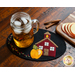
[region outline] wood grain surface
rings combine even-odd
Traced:
[[[0,10],[0,67],[65,67],[65,65],[63,63],[63,57],[68,54],[70,54],[75,60],[75,49],[72,45],[65,41],[66,43],[66,48],[67,46],[66,51],[60,58],[59,58],[55,60],[42,62],[31,61],[20,58],[15,55],[9,51],[9,50],[6,45],[6,40],[9,34],[11,33],[10,22],[11,15],[17,12],[24,12],[28,13],[31,17],[31,19],[38,19],[40,23],[40,29],[45,29],[44,23],[51,20],[61,19],[60,23],[70,14],[74,11],[75,11],[75,8],[73,7],[1,7]],[[55,25],[53,26],[48,29],[46,29],[55,33],[55,30],[57,25]],[[75,66],[75,62],[74,62],[72,66]]]

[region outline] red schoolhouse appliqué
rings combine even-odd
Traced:
[[[47,33],[44,33],[44,39],[43,39],[38,42],[34,44],[38,45],[36,46],[40,48],[38,49],[41,49],[43,51],[43,55],[46,56],[51,56],[55,57],[56,55],[56,47],[59,47],[50,39],[51,35],[49,32],[45,32]]]

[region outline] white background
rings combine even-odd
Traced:
[[[74,7],[75,5],[75,0],[0,0],[0,6],[5,6],[10,7],[8,6],[14,7],[12,6],[17,7],[61,7],[59,6],[64,7]]]

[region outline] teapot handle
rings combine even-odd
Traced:
[[[32,22],[33,29],[36,25],[36,27],[33,32],[34,32],[35,35],[38,31],[39,29],[39,21],[37,19],[33,19]],[[34,24],[35,24],[35,25],[34,26]]]

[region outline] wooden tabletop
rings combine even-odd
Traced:
[[[60,24],[62,20],[63,21],[68,15],[74,11],[75,11],[75,7],[10,7],[12,8],[8,7],[0,7],[0,66],[3,67],[58,67],[56,66],[60,67],[58,66],[62,67],[66,65],[63,64],[63,57],[66,55],[71,55],[75,60],[75,49],[72,45],[65,41],[66,43],[66,52],[63,54],[65,55],[63,55],[57,59],[50,61],[39,62],[26,60],[18,57],[12,53],[10,51],[7,47],[6,44],[6,40],[9,34],[11,33],[10,22],[11,15],[17,12],[24,12],[28,13],[31,17],[31,19],[38,19],[40,23],[40,29],[45,29],[44,25],[44,21],[45,22],[52,20],[61,19]],[[56,25],[53,26],[48,29],[46,29],[55,33],[55,31]],[[74,62],[72,66],[75,66],[75,62]]]

